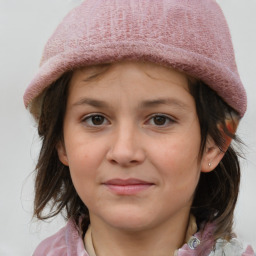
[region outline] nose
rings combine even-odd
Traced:
[[[121,127],[113,133],[113,136],[111,140],[111,144],[108,151],[106,156],[108,161],[112,163],[113,164],[118,164],[124,167],[128,167],[137,165],[143,163],[146,157],[145,151],[143,148],[141,138],[141,134],[135,129],[131,127],[126,126],[122,128]]]

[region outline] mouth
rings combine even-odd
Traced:
[[[104,185],[112,192],[119,195],[134,195],[142,192],[150,188],[156,184],[142,180],[136,179],[112,179],[103,183],[103,185]]]

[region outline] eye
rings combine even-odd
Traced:
[[[98,126],[102,126],[108,124],[109,122],[103,115],[97,114],[91,114],[93,115],[85,116],[82,121],[82,122],[86,124],[86,126],[90,126],[93,127]]]
[[[148,124],[156,126],[166,126],[171,125],[169,124],[176,122],[172,118],[166,115],[161,114],[157,114],[153,116],[150,116],[152,117],[148,120]]]

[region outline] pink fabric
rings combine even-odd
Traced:
[[[73,221],[69,220],[66,226],[61,229],[57,233],[41,242],[34,252],[33,256],[89,256],[87,252],[85,251],[83,241],[79,235],[79,233]]]
[[[82,239],[80,236],[77,228],[73,221],[74,220],[69,220],[66,226],[54,235],[46,239],[38,246],[33,255],[34,256],[89,256],[84,248],[84,244]],[[202,242],[195,250],[190,249],[188,245],[184,244],[178,251],[178,256],[196,256],[200,253],[205,256],[209,255],[213,247],[214,243],[212,239],[212,235],[213,225],[207,225],[205,230],[202,234],[199,232],[194,235]],[[248,246],[245,252],[240,256],[255,256],[252,247]],[[226,256],[232,256],[231,254]]]
[[[176,256],[196,256],[200,254],[201,255],[209,255],[213,247],[214,243],[212,236],[214,228],[214,225],[212,224],[207,224],[203,233],[199,232],[194,235],[195,237],[199,239],[201,243],[200,244],[197,248],[193,250],[189,248],[188,244],[184,244],[178,251],[178,255]]]
[[[251,246],[248,246],[246,250],[242,255],[243,256],[254,256],[255,255],[253,250]]]
[[[124,59],[149,61],[177,69],[202,80],[212,88],[231,106],[243,116],[246,110],[247,99],[246,94],[237,70],[232,43],[228,27],[222,12],[215,0],[103,0],[85,0],[82,4],[69,13],[51,37],[45,47],[39,71],[28,87],[24,95],[24,102],[27,108],[42,91],[67,71],[83,66],[102,63],[119,61]]]

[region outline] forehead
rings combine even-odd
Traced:
[[[162,106],[167,105],[187,110],[194,106],[194,99],[190,93],[189,88],[188,77],[184,74],[175,70],[154,64],[150,63],[127,62],[94,66],[82,68],[75,71],[71,80],[69,87],[68,104],[68,108],[80,107],[88,105],[105,109],[110,107],[119,109],[122,106],[129,106],[129,108],[154,108],[158,106]]]
[[[168,81],[177,85],[180,85],[188,89],[188,85],[189,77],[184,73],[182,73],[173,69],[158,65],[153,63],[147,62],[122,61],[112,64],[103,64],[86,67],[74,71],[71,81],[71,86],[74,86],[75,84],[83,82],[85,84],[89,84],[98,82],[101,80],[110,79],[114,79],[118,76],[121,76],[121,78],[127,79],[127,75],[131,78],[142,80],[143,77],[141,75],[143,72],[144,79]]]

